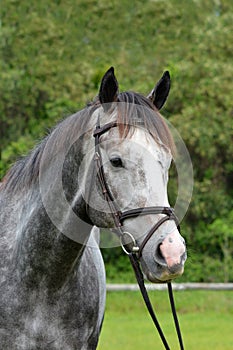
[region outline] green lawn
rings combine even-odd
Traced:
[[[233,350],[233,292],[229,291],[177,291],[175,294],[177,309],[185,347],[186,350]],[[109,292],[107,296],[107,304],[105,318],[98,348],[98,350],[126,350],[163,349],[163,346],[142,301],[140,294],[137,292]],[[157,311],[157,315],[172,350],[179,349],[179,347],[174,328],[169,307],[167,293],[160,291],[150,292],[151,300]]]

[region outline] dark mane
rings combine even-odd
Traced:
[[[47,142],[49,138],[53,138],[53,146],[57,153],[61,150],[65,143],[74,135],[79,135],[86,131],[89,124],[91,118],[94,111],[100,106],[100,101],[97,99],[82,110],[60,122],[49,135],[44,138],[41,143],[36,146],[27,156],[21,158],[12,166],[3,179],[1,190],[13,191],[20,190],[33,184],[38,180],[41,158]],[[172,136],[164,120],[157,109],[149,99],[135,92],[127,91],[129,92],[123,92],[118,95],[117,106],[118,110],[117,117],[121,137],[127,137],[131,131],[139,124],[147,130],[156,140],[160,139],[165,146],[174,154],[175,148]],[[139,106],[146,108],[137,108]]]
[[[9,170],[6,174],[2,181],[1,190],[5,190],[13,192],[17,190],[20,190],[26,186],[30,186],[38,180],[40,165],[41,158],[47,142],[47,140],[53,138],[54,150],[55,148],[57,153],[69,139],[69,135],[75,133],[79,134],[82,129],[83,131],[91,116],[91,114],[87,112],[91,110],[87,108],[80,111],[75,114],[68,117],[56,125],[54,129],[27,155],[19,159]],[[93,110],[97,107],[93,105],[92,110]]]
[[[46,142],[46,137],[40,144],[27,155],[23,157],[16,161],[16,163],[12,166],[3,179],[2,185],[2,189],[9,189],[13,191],[22,184],[27,181],[31,184],[32,180],[37,178],[39,173],[39,164],[42,153]]]

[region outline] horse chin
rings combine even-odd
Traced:
[[[182,266],[176,273],[172,273],[167,269],[162,270],[157,273],[154,273],[150,271],[146,268],[143,269],[144,274],[147,280],[153,283],[166,283],[182,275],[184,270],[184,269]]]
[[[154,283],[164,283],[168,281],[163,281],[157,278],[153,273],[149,272],[148,272],[145,274],[148,281]]]

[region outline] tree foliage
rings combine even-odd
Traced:
[[[150,0],[133,2],[125,1],[93,0],[39,1],[13,0],[4,2],[1,7],[0,48],[1,52],[0,109],[1,150],[0,169],[2,176],[17,157],[27,152],[46,131],[60,119],[85,105],[97,92],[101,76],[109,66],[114,65],[121,90],[131,89],[144,93],[149,92],[164,69],[168,69],[172,77],[172,88],[170,97],[163,113],[179,131],[189,150],[193,162],[195,181],[194,193],[189,212],[183,224],[190,254],[186,278],[193,280],[233,280],[232,246],[233,234],[232,218],[233,196],[233,131],[232,122],[233,110],[232,55],[233,5],[231,0],[180,0]],[[104,252],[107,258],[108,252]]]

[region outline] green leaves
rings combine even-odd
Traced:
[[[231,0],[215,1],[139,1],[135,2],[102,0],[98,2],[92,0],[75,2],[71,0],[50,2],[43,0],[31,3],[25,0],[6,1],[1,9],[0,46],[0,67],[1,71],[0,88],[0,125],[1,137],[0,150],[2,154],[0,161],[0,179],[18,155],[25,154],[33,145],[40,138],[58,121],[67,115],[81,108],[97,94],[101,77],[110,65],[114,65],[121,90],[133,89],[147,95],[163,72],[168,69],[171,75],[172,85],[168,101],[162,112],[178,130],[185,142],[190,152],[195,174],[195,185],[192,203],[184,225],[187,229],[186,237],[191,248],[204,244],[204,237],[209,237],[209,230],[217,230],[219,218],[225,217],[225,228],[220,231],[223,238],[233,231],[230,219],[226,214],[233,208],[233,164],[232,160],[233,148],[233,88],[232,41],[233,5]],[[212,248],[205,242],[205,254],[211,258]],[[170,187],[175,198],[175,172]],[[217,257],[222,264],[223,255]],[[216,240],[211,246],[218,245]]]

